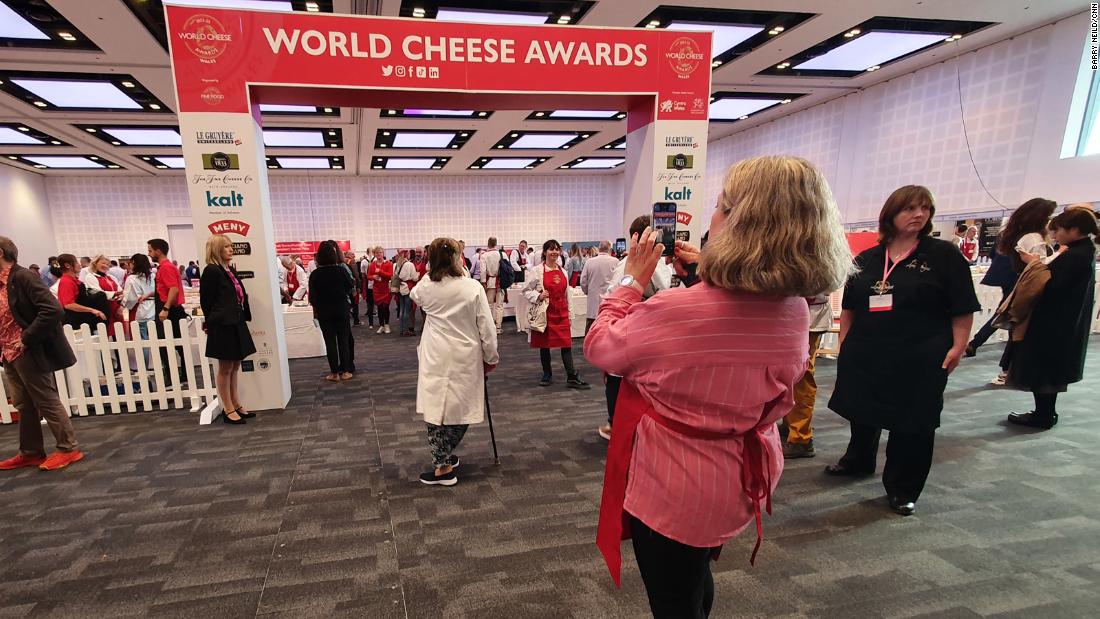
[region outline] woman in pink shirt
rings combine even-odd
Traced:
[[[770,511],[770,495],[782,473],[783,457],[774,423],[793,406],[792,386],[806,369],[809,316],[804,298],[840,288],[852,266],[837,208],[824,177],[805,160],[791,157],[761,157],[740,162],[729,170],[712,220],[706,252],[678,243],[680,266],[698,261],[699,285],[662,291],[643,303],[641,298],[663,249],[649,229],[632,240],[623,280],[602,302],[599,315],[585,341],[584,353],[594,366],[623,377],[609,450],[597,542],[618,585],[621,539],[630,538],[655,617],[706,617],[714,596],[709,562],[725,543],[756,519],[759,548],[762,505]]]

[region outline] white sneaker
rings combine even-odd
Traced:
[[[392,332],[390,327],[389,325],[385,325],[384,328],[384,333],[389,334]]]
[[[377,330],[376,334],[380,334],[384,333],[385,326],[380,326]]]
[[[1007,379],[1007,372],[1002,372],[990,381],[990,385],[1001,386],[1006,385]]]

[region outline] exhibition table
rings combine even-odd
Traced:
[[[314,319],[312,307],[308,306],[299,307],[284,305],[284,330],[286,338],[287,356],[291,359],[324,356],[326,351],[322,333]]]

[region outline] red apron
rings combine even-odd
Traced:
[[[568,289],[565,272],[561,268],[554,270],[544,269],[543,282],[543,287],[549,294],[549,303],[547,311],[547,326],[544,332],[531,331],[531,348],[572,348],[572,340],[569,315],[569,308]]]
[[[736,433],[718,433],[698,429],[658,414],[632,383],[623,380],[617,397],[610,443],[608,449],[596,541],[616,587],[621,586],[621,541],[630,538],[629,515],[623,508],[636,429],[643,417],[648,417],[662,427],[680,435],[703,440],[731,439]],[[768,444],[763,434],[764,428],[758,428],[743,435],[744,448],[741,478],[743,492],[753,502],[758,538],[749,561],[753,566],[763,535],[761,507],[762,501],[768,514],[772,514],[771,493],[771,481],[767,463]],[[765,405],[765,415],[774,406],[775,402]]]
[[[293,296],[300,286],[297,275],[297,268],[293,266],[287,270],[287,276],[286,281],[289,296]]]
[[[110,300],[110,313],[107,317],[109,323],[120,322],[124,324],[125,329],[125,322],[122,317],[122,309],[121,305],[118,301],[114,300],[112,294],[118,291],[119,287],[116,281],[108,275],[96,273],[95,276],[101,288],[107,295]],[[114,329],[112,325],[108,323],[107,328],[109,336],[114,336]]]

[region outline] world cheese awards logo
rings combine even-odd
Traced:
[[[203,63],[213,64],[224,52],[232,40],[232,36],[217,19],[209,15],[203,14],[196,14],[187,19],[177,37],[183,41],[187,49]]]
[[[679,37],[672,42],[669,50],[665,55],[673,69],[681,79],[687,79],[693,74],[703,60],[705,60],[704,56],[695,40],[689,37]]]

